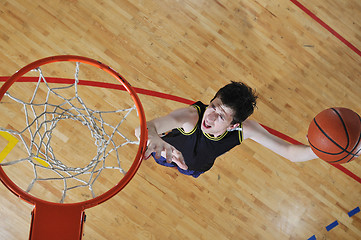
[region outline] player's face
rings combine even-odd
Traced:
[[[220,99],[219,98],[215,98],[206,109],[202,119],[201,130],[206,133],[210,134],[216,137],[222,134],[228,129],[232,128],[236,125],[230,124],[233,120],[233,114],[234,114],[232,109],[224,105]]]

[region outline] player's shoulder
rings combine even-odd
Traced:
[[[252,138],[254,136],[264,131],[261,130],[263,130],[260,124],[256,121],[251,119],[247,119],[242,123],[242,127],[244,139]]]
[[[181,127],[187,132],[193,130],[197,123],[199,119],[198,109],[192,105],[190,106],[176,110],[176,113],[178,121],[179,122]]]
[[[187,132],[192,131],[197,124],[199,119],[201,110],[199,105],[195,103],[186,107],[177,109],[172,112],[166,116],[170,120],[171,120],[176,123],[177,128],[182,128]]]
[[[193,106],[195,105],[192,105],[186,108],[185,109],[185,113],[184,113],[187,120],[188,120],[187,122],[194,126],[195,126],[198,121],[199,117],[199,109],[195,107]]]
[[[191,105],[191,106],[186,107],[177,109],[169,114],[179,122],[183,124],[186,123],[193,123],[195,120],[197,123],[198,119],[198,110]]]
[[[254,120],[250,119],[246,119],[246,120],[242,122],[242,127],[248,129],[252,129],[256,128],[257,124],[258,125],[260,124]]]

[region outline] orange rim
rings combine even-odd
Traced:
[[[76,62],[85,63],[97,67],[110,74],[120,82],[131,96],[136,106],[140,121],[140,128],[141,130],[139,147],[133,163],[128,171],[122,179],[113,187],[101,195],[86,201],[74,203],[57,203],[46,201],[31,195],[20,188],[9,178],[1,166],[0,167],[0,179],[7,188],[17,196],[30,203],[35,205],[38,203],[49,205],[57,205],[62,206],[64,205],[77,207],[82,206],[83,209],[89,208],[97,205],[111,198],[124,188],[133,177],[139,168],[146,150],[147,138],[146,120],[143,107],[135,91],[127,81],[120,74],[110,67],[96,60],[80,56],[70,55],[61,55],[57,56],[53,56],[41,59],[29,64],[22,68],[14,74],[4,83],[0,89],[0,102],[4,95],[9,88],[25,74],[33,69],[37,68],[48,63],[69,61],[72,62]]]

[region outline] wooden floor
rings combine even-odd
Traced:
[[[296,5],[297,1],[234,0],[78,0],[60,1],[0,0],[0,76],[9,76],[28,63],[47,56],[65,54],[81,55],[102,61],[121,73],[133,86],[178,96],[192,100],[209,101],[217,89],[231,81],[242,81],[256,89],[259,95],[258,108],[252,118],[305,144],[308,125],[314,116],[323,109],[335,106],[351,108],[360,114],[361,72],[361,2],[356,0],[300,1],[306,8],[317,16],[317,21]],[[320,160],[294,164],[251,141],[245,141],[241,146],[219,158],[212,170],[197,179],[181,175],[173,169],[169,169],[156,165],[153,160],[143,162],[136,176],[124,190],[107,202],[87,210],[84,240],[121,239],[240,239],[253,240],[308,239],[313,236],[317,239],[361,239],[361,212],[349,217],[348,213],[361,205],[361,185],[343,172]],[[12,240],[27,239],[29,234],[30,214],[32,206],[18,199],[1,184],[0,189],[0,239]],[[177,102],[156,99],[150,96],[141,96],[148,120],[185,105]],[[343,166],[361,177],[361,158]],[[325,227],[336,221],[339,225],[328,231]],[[340,35],[332,34],[321,21]]]

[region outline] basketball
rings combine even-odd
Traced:
[[[350,109],[338,107],[328,109],[324,110],[314,117],[309,126],[308,133],[308,140],[311,148],[318,157],[327,162],[334,164],[340,164],[349,162],[355,159],[360,152],[361,130],[361,117],[356,113]]]

